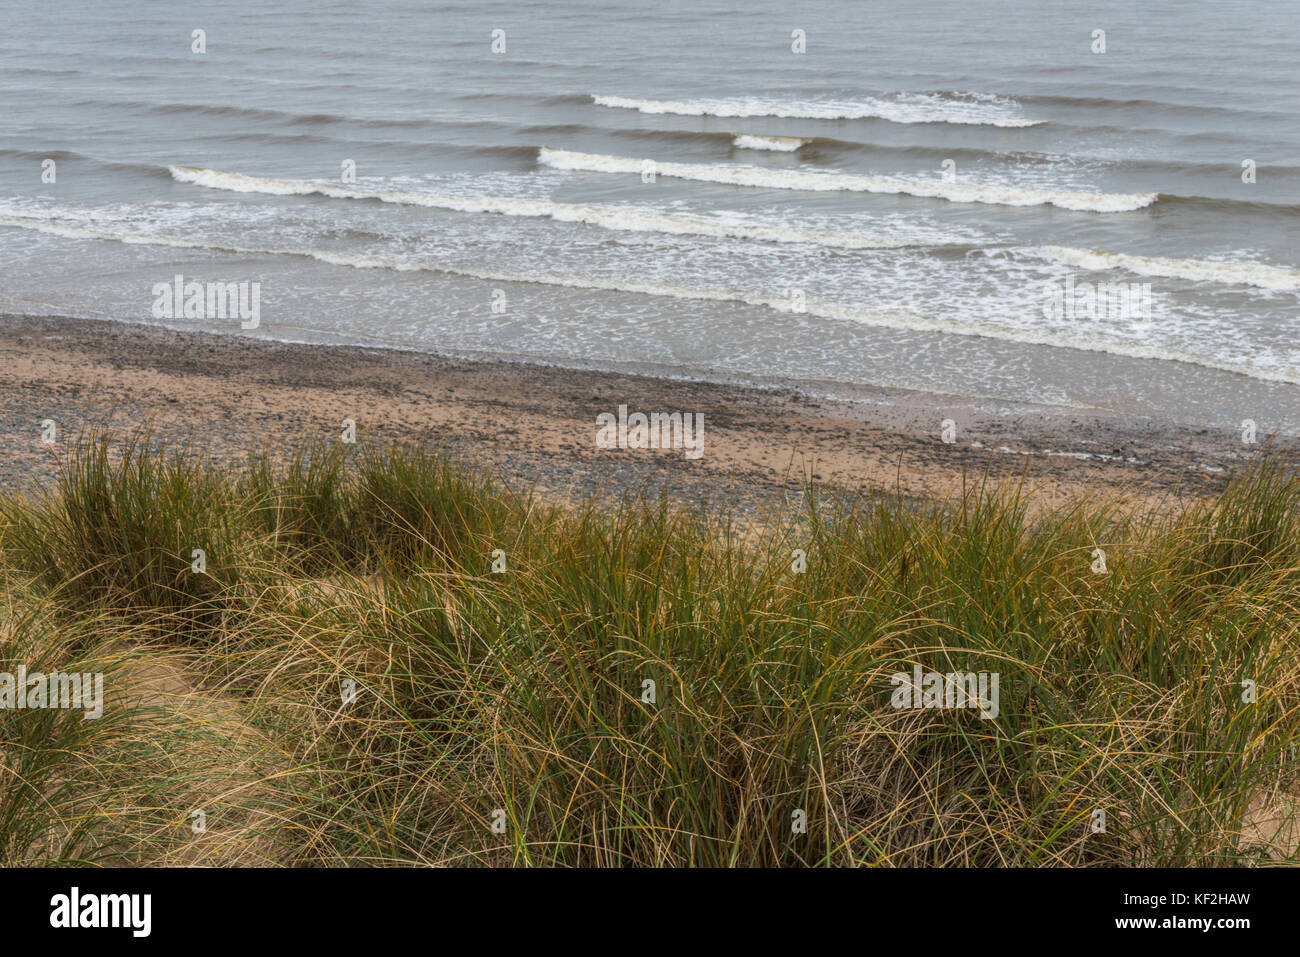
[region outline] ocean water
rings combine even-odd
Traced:
[[[1300,430],[1300,3],[1253,0],[1051,3],[1023,0],[786,3],[636,2],[421,3],[377,2],[153,4],[75,0],[10,10],[0,45],[0,311],[154,322],[155,283],[259,282],[261,326],[244,332],[236,319],[163,319],[170,326],[311,342],[342,342],[760,382],[792,380],[831,394],[875,384],[1150,415],[1229,427],[1251,417],[1263,432]],[[193,30],[204,30],[206,53],[193,52]]]

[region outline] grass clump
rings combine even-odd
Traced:
[[[275,863],[710,866],[1222,865],[1296,860],[1296,748],[1300,741],[1300,480],[1276,458],[1238,476],[1220,496],[1152,514],[1105,500],[1033,512],[1024,486],[976,487],[949,501],[806,501],[758,529],[662,500],[591,501],[576,509],[545,504],[429,449],[405,446],[312,448],[281,462],[263,456],[237,475],[134,437],[114,456],[104,438],[83,445],[48,498],[4,502],[0,567],[54,610],[53,648],[97,620],[128,620],[151,638],[135,655],[148,663],[179,653],[191,690],[243,728],[226,763],[247,775],[209,801],[239,823],[240,842]],[[895,707],[899,678],[921,672],[997,675],[995,708]],[[222,560],[202,586],[185,580],[184,548],[202,534]],[[61,774],[80,780],[82,742],[61,745],[54,725],[45,730]],[[204,758],[178,761],[176,787],[211,773]],[[147,854],[155,833],[140,825],[131,855]],[[90,814],[86,841],[106,823]],[[218,606],[218,616],[179,615]]]

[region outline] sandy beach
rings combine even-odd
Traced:
[[[1233,467],[1264,446],[1243,446],[1240,434],[1181,428],[1172,423],[1050,407],[1018,407],[901,390],[864,389],[833,399],[790,388],[763,389],[501,361],[467,361],[405,351],[286,343],[92,320],[0,316],[0,486],[38,488],[55,475],[58,450],[91,425],[123,430],[148,423],[167,440],[189,441],[235,463],[250,449],[292,450],[311,440],[339,438],[345,418],[355,421],[358,437],[427,440],[548,496],[577,499],[593,494],[671,490],[676,497],[752,510],[799,490],[805,477],[837,491],[927,496],[956,489],[987,474],[997,480],[1026,475],[1038,507],[1091,490],[1122,491],[1153,499],[1210,493],[1221,486]],[[595,439],[597,415],[628,410],[704,415],[704,455],[691,461],[679,450],[598,449]],[[41,442],[41,422],[57,422],[55,445]],[[944,419],[956,429],[944,442]]]

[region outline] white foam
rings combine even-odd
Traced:
[[[889,176],[839,173],[831,171],[770,169],[759,167],[688,163],[659,162],[655,160],[557,150],[544,147],[539,152],[539,162],[558,169],[577,171],[640,173],[651,170],[659,176],[743,186],[809,191],[847,191],[906,195],[952,201],[1014,206],[1052,205],[1071,210],[1098,212],[1135,211],[1156,201],[1157,193],[1127,194],[1092,193],[1013,185],[981,185],[925,179],[907,179]]]
[[[298,256],[345,267],[445,274],[495,282],[516,282],[696,300],[738,303],[767,308],[786,314],[801,312],[814,316],[851,321],[875,327],[976,336],[1017,343],[1114,354],[1134,358],[1181,362],[1269,381],[1300,384],[1300,369],[1266,368],[1140,343],[1110,339],[1080,331],[1068,332],[1039,328],[1019,329],[993,323],[976,323],[934,318],[899,309],[875,308],[849,303],[809,300],[797,311],[790,298],[744,290],[692,288],[669,284],[546,273],[523,274],[445,266],[324,250],[253,247],[102,228],[76,223],[59,223],[52,219],[0,214],[0,225],[24,228],[74,239],[94,239],[191,249],[201,249],[247,255]]]
[[[170,166],[173,178],[209,188],[272,195],[320,195],[334,198],[368,200],[468,212],[544,218],[562,222],[584,223],[607,229],[730,238],[781,243],[802,243],[841,248],[896,248],[905,246],[942,244],[943,239],[933,234],[893,233],[854,233],[816,230],[762,222],[741,216],[709,217],[669,213],[646,206],[572,204],[506,197],[456,196],[416,191],[373,189],[300,180],[273,179],[217,170]]]
[[[1026,456],[1040,455],[1050,457],[1061,457],[1079,460],[1092,460],[1112,462],[1123,462],[1129,464],[1142,464],[1136,457],[1109,455],[1101,453],[1092,453],[1076,451],[1055,451],[1048,449],[1037,452],[1030,450],[1019,450],[1003,445],[993,450],[999,453]],[[971,443],[975,446],[979,446],[979,443]]]
[[[807,140],[794,137],[772,136],[765,136],[742,134],[736,136],[733,141],[733,145],[737,148],[783,152],[794,152],[806,144]]]
[[[879,119],[902,124],[937,123],[964,125],[985,125],[1014,128],[1034,126],[1041,122],[1024,117],[1016,100],[989,94],[896,93],[887,97],[850,100],[812,100],[796,101],[757,97],[672,101],[600,95],[592,95],[593,101],[599,106],[636,110],[644,113],[733,118],[772,117],[838,120],[853,119]]]
[[[1251,262],[1226,262],[1150,257],[1058,246],[1047,246],[1034,249],[1036,253],[1050,259],[1089,270],[1121,269],[1141,275],[1250,286],[1273,290],[1291,291],[1300,290],[1300,270]]]

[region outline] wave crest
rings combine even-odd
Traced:
[[[947,239],[936,232],[855,233],[819,230],[766,223],[746,217],[723,218],[671,213],[645,206],[573,204],[505,197],[459,196],[334,185],[314,181],[275,179],[209,169],[173,166],[169,169],[178,181],[229,191],[275,195],[320,195],[333,198],[371,200],[464,212],[551,219],[560,222],[582,223],[613,230],[651,232],[784,243],[799,243],[850,249],[895,248],[910,246],[965,245],[969,241],[954,237]]]
[[[1005,185],[980,185],[934,180],[807,170],[784,170],[755,167],[663,162],[653,160],[556,150],[544,147],[539,152],[539,162],[559,169],[581,171],[635,173],[651,170],[657,175],[691,180],[776,189],[815,191],[849,191],[892,194],[1009,206],[1051,205],[1075,211],[1104,212],[1134,211],[1154,203],[1159,195],[1155,193],[1125,194],[1091,193],[1036,187]]]
[[[989,94],[967,93],[908,93],[854,100],[819,100],[797,101],[753,97],[671,101],[592,94],[592,101],[598,106],[636,110],[643,113],[732,118],[768,117],[836,120],[877,119],[900,124],[939,123],[961,125],[985,125],[1010,128],[1035,126],[1042,122],[1024,117],[1017,102],[1008,98]]]
[[[1252,286],[1271,290],[1290,291],[1300,290],[1300,270],[1252,262],[1226,262],[1150,257],[1058,246],[1046,246],[1035,250],[1049,259],[1090,270],[1122,269],[1140,275]]]

